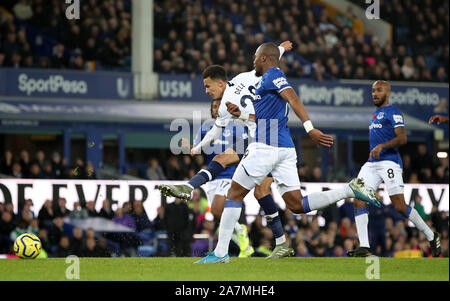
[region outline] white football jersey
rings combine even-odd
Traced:
[[[226,102],[230,102],[238,106],[241,111],[250,114],[255,114],[253,103],[256,89],[256,85],[262,78],[255,75],[255,70],[251,70],[253,71],[240,73],[228,82],[221,101],[218,112],[218,116],[215,123],[219,127],[225,127],[231,121],[242,123],[243,121],[230,114],[227,110]],[[252,137],[256,128],[256,123],[253,121],[248,120],[243,124],[248,127],[250,131]]]

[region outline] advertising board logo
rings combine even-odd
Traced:
[[[30,78],[26,73],[21,73],[18,77],[18,87],[19,91],[26,93],[27,96],[30,96],[35,93],[57,93],[62,92],[66,94],[87,94],[88,90],[88,85],[86,81],[80,80],[67,80],[61,75],[51,75],[46,78]]]

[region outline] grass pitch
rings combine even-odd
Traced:
[[[79,267],[79,281],[363,281],[367,280],[365,271],[372,266],[373,262],[366,263],[366,258],[286,258],[278,260],[267,260],[263,258],[231,258],[231,264],[192,264],[200,258],[80,258]],[[379,273],[381,281],[449,281],[449,258],[379,258]],[[74,280],[65,278],[67,269],[70,274],[74,272],[72,262],[66,263],[66,258],[49,258],[32,260],[14,259],[6,259],[0,260],[0,281],[59,281]]]

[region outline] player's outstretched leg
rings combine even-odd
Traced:
[[[168,196],[176,197],[187,201],[191,199],[191,194],[193,190],[208,182],[212,180],[226,168],[216,161],[211,161],[206,169],[202,169],[186,184],[172,185],[166,184],[162,184],[157,187],[163,195]]]
[[[232,148],[225,150],[225,152],[219,155],[215,156],[206,169],[201,170],[186,184],[174,185],[162,184],[155,187],[160,190],[163,195],[168,196],[176,197],[187,201],[191,199],[191,194],[193,190],[210,181],[216,178],[226,167],[230,166],[239,162],[239,157]]]
[[[363,200],[379,207],[381,203],[372,191],[364,187],[364,182],[360,179],[354,179],[347,185],[345,185],[341,188],[318,192],[314,192],[302,197],[300,190],[292,190],[285,192],[282,196],[288,208],[295,214],[306,213],[327,207],[335,203],[340,200],[347,198],[364,198]]]

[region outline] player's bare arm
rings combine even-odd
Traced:
[[[285,51],[291,51],[293,47],[292,42],[288,40],[283,42],[279,45],[285,49]]]
[[[306,109],[301,101],[295,92],[292,88],[287,88],[280,93],[280,96],[287,101],[295,113],[299,118],[303,124],[310,120]],[[313,128],[308,133],[315,143],[323,146],[330,147],[333,145],[333,138],[329,135],[324,134],[323,132],[317,129]]]
[[[444,116],[440,115],[433,115],[429,120],[429,124],[431,124],[435,122],[439,125],[442,123],[449,123],[449,117]]]
[[[237,105],[230,102],[226,102],[227,110],[230,114],[237,118],[238,118],[241,116],[241,112],[238,105],[237,107]],[[249,114],[249,116],[248,120],[255,121],[256,121],[255,115],[253,114]]]
[[[405,128],[404,126],[399,126],[394,129],[396,136],[396,137],[385,143],[377,145],[371,152],[369,155],[369,158],[373,158],[372,157],[379,160],[381,151],[386,148],[396,148],[407,143],[407,138]]]

